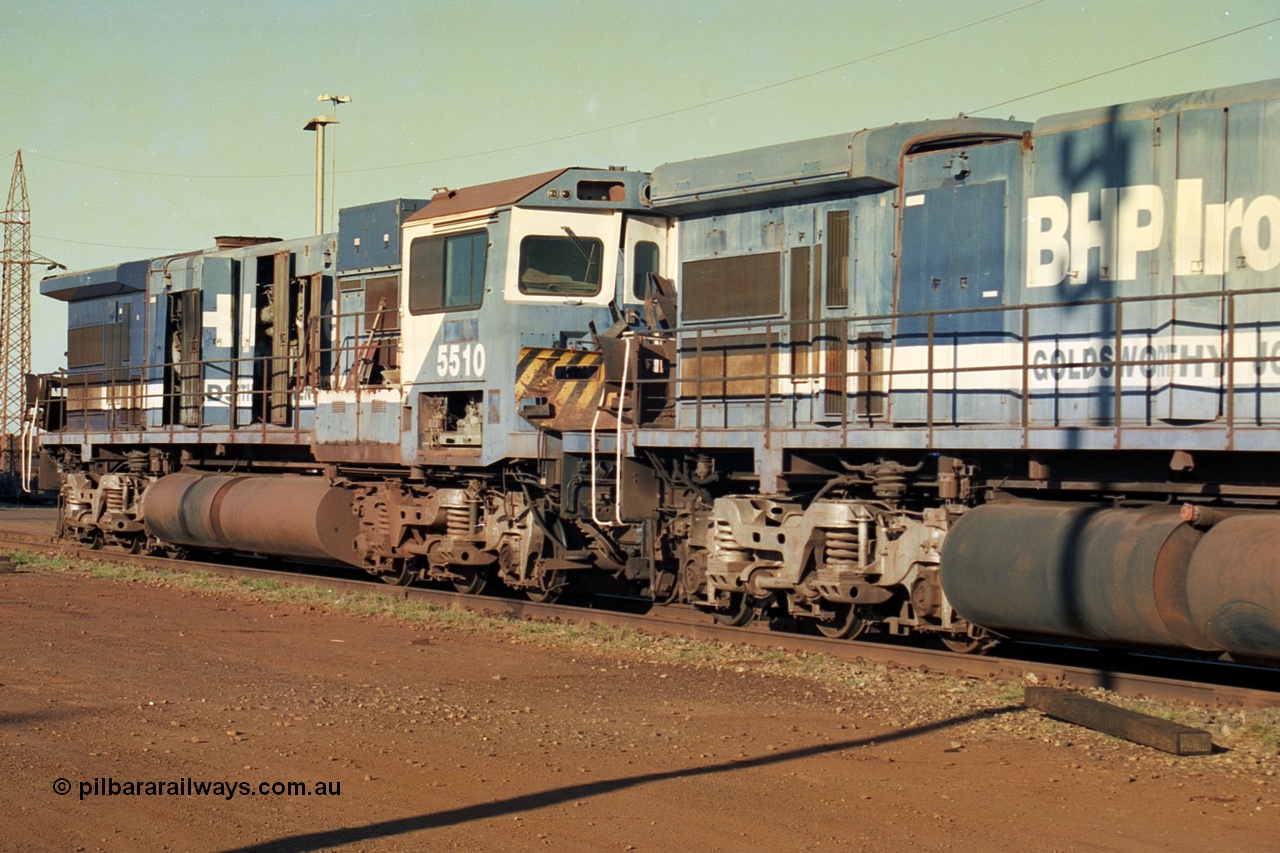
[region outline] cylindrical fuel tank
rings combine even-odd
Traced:
[[[1189,626],[1181,584],[1201,532],[1181,521],[1177,508],[1126,509],[1012,500],[984,505],[966,512],[951,529],[944,543],[940,566],[943,589],[957,612],[971,622],[1003,633],[1051,635],[1126,645],[1203,647],[1202,640]]]
[[[318,477],[283,475],[204,475],[180,473],[162,477],[147,490],[142,501],[142,515],[151,532],[165,542],[200,548],[360,564],[354,548],[359,522],[353,511],[351,492],[331,486]]]
[[[1196,627],[1215,647],[1239,656],[1274,660],[1280,657],[1280,519],[1273,513],[1233,515],[1216,524],[1206,533],[1193,554],[1187,575],[1186,592],[1190,618]]]

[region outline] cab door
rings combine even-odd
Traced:
[[[624,316],[632,311],[641,323],[657,329],[675,325],[675,294],[673,288],[669,246],[674,244],[673,227],[667,218],[652,216],[627,216],[624,227],[621,279],[617,300]],[[674,422],[674,396],[671,382],[675,357],[675,341],[650,339],[636,344],[638,350],[633,355],[634,366],[629,379],[635,382],[630,397],[633,417],[643,425],[668,425]],[[664,283],[661,289],[652,276],[660,277]],[[645,299],[652,299],[646,309]]]
[[[672,278],[668,265],[668,237],[671,229],[666,218],[653,216],[628,216],[625,223],[623,255],[622,285],[619,289],[618,302],[623,309],[632,308],[640,312],[650,287],[650,272],[668,279]]]

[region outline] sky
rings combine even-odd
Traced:
[[[32,251],[77,270],[211,246],[216,234],[297,237],[314,232],[315,135],[302,129],[310,117],[337,112],[327,138],[335,171],[329,197],[337,207],[400,197],[425,198],[438,186],[459,187],[569,166],[623,166],[646,170],[667,162],[906,121],[966,114],[1031,120],[1062,112],[1280,77],[1280,2],[1276,0],[740,0],[202,0],[0,0],[0,175],[7,178],[21,149],[32,213]],[[64,305],[33,295],[33,363],[38,372],[64,364]],[[317,102],[321,94],[350,95],[351,103]]]

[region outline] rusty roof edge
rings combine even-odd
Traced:
[[[404,220],[406,224],[430,220],[475,211],[507,206],[517,203],[532,193],[566,172],[567,167],[546,172],[440,192],[433,196],[428,204]]]

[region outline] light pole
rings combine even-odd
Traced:
[[[324,138],[326,125],[339,123],[336,117],[322,115],[310,119],[304,127],[305,131],[312,131],[316,133],[316,165],[315,188],[315,227],[317,236],[324,233]]]
[[[329,180],[329,195],[330,217],[336,226],[336,127],[329,143],[330,173]],[[318,96],[317,101],[322,102],[329,101],[332,105],[331,114],[337,124],[336,111],[338,105],[350,103],[352,99],[347,95],[335,95],[326,93]]]

